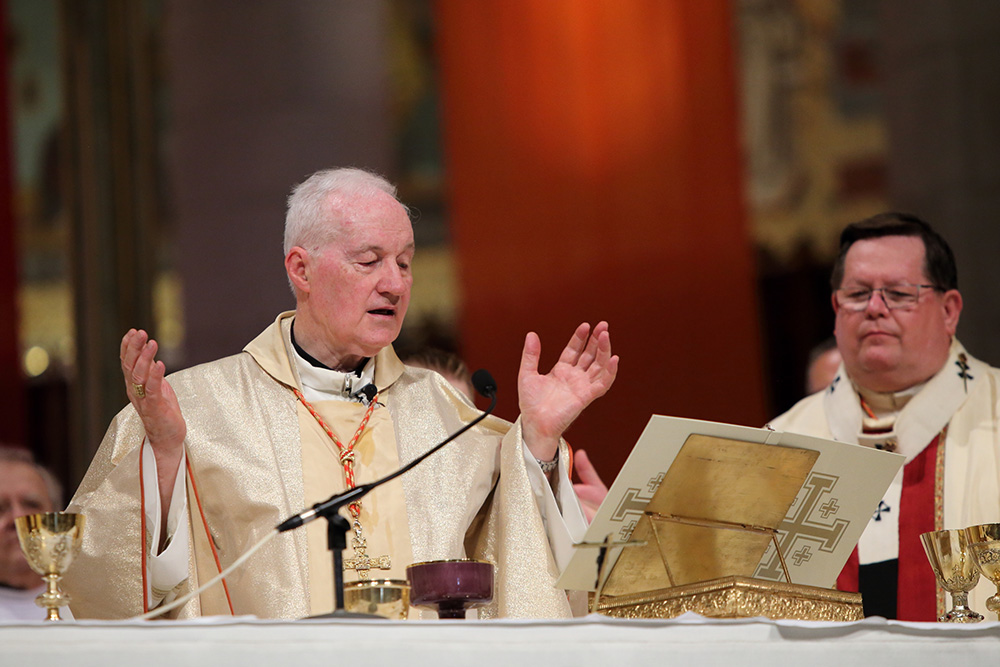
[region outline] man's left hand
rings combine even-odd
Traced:
[[[563,433],[591,402],[607,392],[616,377],[619,357],[612,354],[607,322],[601,322],[592,330],[587,322],[579,326],[550,372],[544,375],[538,372],[541,344],[538,336],[533,331],[527,334],[523,351],[518,379],[519,402],[524,440],[532,454],[539,460],[548,461],[555,458],[559,441]]]
[[[572,484],[580,503],[581,507],[588,522],[591,522],[608,493],[608,488],[591,462],[584,449],[575,450],[573,458],[574,469],[581,482]]]

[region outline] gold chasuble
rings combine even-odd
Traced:
[[[191,537],[189,576],[175,591],[178,598],[229,565],[287,517],[345,488],[343,469],[333,442],[292,391],[301,386],[291,359],[289,330],[293,313],[284,313],[240,354],[172,374],[168,379],[178,397],[188,427],[186,440],[188,524]],[[470,557],[488,560],[496,565],[495,598],[480,617],[556,618],[571,615],[565,592],[553,586],[558,573],[524,465],[520,427],[491,416],[413,470],[364,497],[360,514],[369,557],[390,556],[390,570],[372,569],[371,578],[405,578],[405,567],[415,561]],[[129,405],[115,417],[69,509],[88,516],[83,548],[65,580],[75,618],[127,618],[143,613],[143,549],[150,549],[150,536],[143,536],[139,462],[145,433],[134,409]],[[403,365],[389,346],[376,355],[375,376],[379,403],[356,446],[355,473],[358,484],[379,478],[426,451],[480,413],[437,374]],[[317,520],[305,527],[279,535],[226,579],[227,588],[217,585],[173,614],[177,617],[236,613],[268,618],[299,618],[333,609],[332,557],[327,549],[325,520]],[[350,441],[366,409],[357,402],[320,401],[313,407],[344,443]],[[349,533],[345,559],[354,557]],[[344,580],[358,579],[356,571],[348,569]]]

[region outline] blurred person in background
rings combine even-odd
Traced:
[[[835,337],[830,337],[812,349],[809,356],[806,377],[806,395],[811,395],[828,387],[836,377],[841,366],[842,358],[837,346]]]
[[[30,568],[21,550],[15,527],[15,518],[30,514],[55,511],[62,506],[62,493],[60,485],[49,471],[35,462],[27,450],[0,444],[0,620],[43,620],[46,615],[44,610],[35,604],[35,598],[45,590],[40,576]],[[73,618],[65,606],[59,612],[65,618]]]

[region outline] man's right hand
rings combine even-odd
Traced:
[[[123,375],[129,400],[140,416],[151,445],[158,454],[175,453],[178,462],[186,432],[186,425],[176,397],[168,382],[164,378],[166,365],[161,361],[154,361],[158,346],[155,340],[150,339],[145,331],[132,329],[122,339],[120,356]]]
[[[154,361],[158,347],[156,341],[149,338],[145,331],[131,329],[122,339],[120,354],[121,365],[128,398],[140,417],[156,459],[162,515],[164,525],[183,451],[183,444],[186,434],[186,425],[176,396],[165,378],[165,366],[162,361]]]

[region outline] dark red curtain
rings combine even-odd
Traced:
[[[25,432],[25,386],[19,358],[18,329],[18,270],[17,233],[13,210],[13,179],[14,167],[11,146],[11,118],[9,91],[9,48],[4,48],[0,54],[0,135],[0,442],[12,444],[24,444]],[[0,0],[0,35],[9,41],[7,3]]]
[[[535,329],[542,338],[544,367],[549,368],[579,321],[608,320],[622,367],[615,388],[574,425],[568,435],[572,444],[586,448],[609,478],[619,469],[652,412],[762,426],[765,416],[753,255],[744,209],[730,2],[726,0],[440,0],[436,5],[450,208],[463,297],[461,334],[468,363],[489,368],[499,380],[502,415],[516,416],[516,374],[525,332]]]

